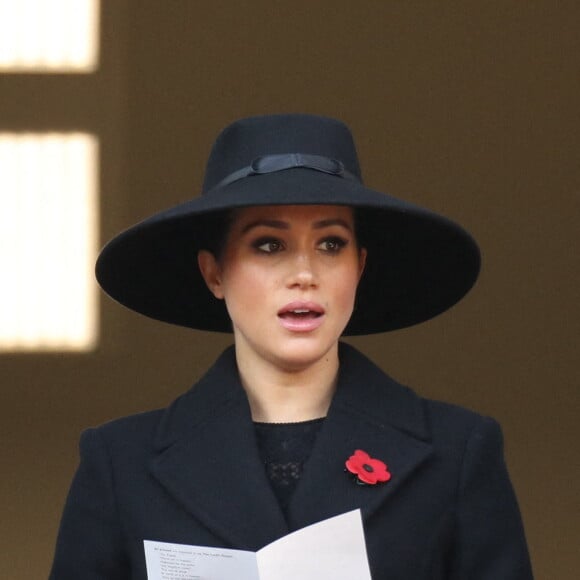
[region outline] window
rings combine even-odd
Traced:
[[[0,0],[0,71],[21,72],[90,72],[96,69],[98,61],[98,24],[99,4],[98,0]]]
[[[80,99],[97,99],[98,91],[78,91],[79,85],[66,82],[67,76],[80,75],[79,82],[92,88],[98,84],[100,0],[0,0],[0,73],[6,102],[0,108],[0,351],[88,351],[96,346],[98,331],[98,303],[93,267],[98,241],[99,131],[102,119],[94,119],[94,106],[69,107]],[[39,98],[44,88],[49,88],[50,99]]]
[[[94,347],[97,333],[96,290],[91,282],[97,243],[97,208],[96,189],[97,143],[93,136],[86,134],[22,134],[0,133],[0,189],[3,193],[0,203],[0,269],[3,279],[0,312],[0,348],[14,350],[31,349],[54,350],[85,350]]]

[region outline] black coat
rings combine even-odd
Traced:
[[[501,431],[495,421],[460,408],[424,399],[395,382],[353,348],[341,344],[339,381],[333,402],[289,506],[287,519],[283,516],[261,463],[247,399],[239,381],[233,349],[228,349],[198,383],[166,409],[117,420],[82,434],[81,461],[73,482],[62,519],[51,578],[55,580],[146,579],[143,539],[169,542],[256,550],[295,529],[356,508],[361,508],[373,580],[465,579],[470,580],[529,580],[532,576],[518,507],[503,460]],[[358,486],[344,469],[345,460],[358,448],[387,463],[392,480],[373,486]]]

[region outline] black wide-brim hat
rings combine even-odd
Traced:
[[[293,114],[254,117],[240,120],[227,127],[217,139],[210,154],[201,196],[154,215],[118,235],[105,246],[97,261],[96,272],[99,283],[110,296],[127,307],[151,318],[195,329],[230,332],[231,324],[223,301],[216,299],[207,288],[197,266],[197,253],[213,237],[217,217],[225,211],[250,206],[281,205],[338,205],[354,207],[359,244],[367,249],[366,266],[357,293],[355,309],[344,335],[371,334],[410,326],[438,315],[460,300],[474,284],[480,268],[479,250],[471,236],[457,224],[426,209],[365,187],[362,183],[356,151],[350,131],[343,123],[326,117]]]

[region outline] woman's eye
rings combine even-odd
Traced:
[[[282,250],[283,246],[282,242],[276,239],[260,239],[253,244],[256,249],[262,252],[267,253],[274,253]]]
[[[333,238],[328,238],[322,241],[318,246],[320,250],[330,253],[338,253],[341,249],[345,247],[347,243],[347,241],[341,238],[337,237],[331,237]]]

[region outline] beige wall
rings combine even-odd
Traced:
[[[104,0],[103,66],[88,90],[67,80],[66,97],[76,116],[46,120],[45,110],[58,111],[59,86],[51,80],[16,76],[0,78],[0,128],[89,126],[102,137],[102,239],[156,210],[181,201],[198,192],[210,143],[222,126],[240,116],[268,112],[315,112],[343,118],[354,130],[367,183],[449,215],[471,230],[482,246],[484,262],[480,283],[462,304],[432,322],[396,333],[353,341],[390,373],[426,395],[463,404],[498,418],[504,427],[508,460],[523,512],[537,577],[573,580],[580,566],[578,511],[578,249],[579,187],[578,162],[579,46],[577,2],[457,1],[309,1],[193,2],[189,0]],[[9,579],[43,578],[47,574],[62,504],[76,463],[79,431],[113,417],[165,405],[192,382],[229,339],[166,326],[129,313],[102,297],[102,343],[96,353],[81,355],[0,355],[1,515],[0,576]]]

